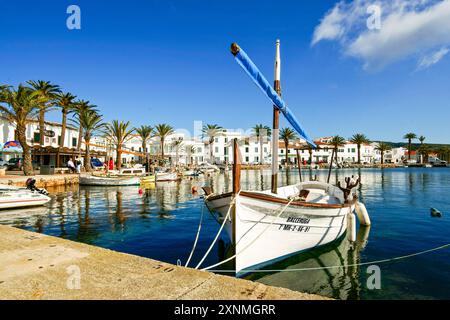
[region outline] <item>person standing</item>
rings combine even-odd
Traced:
[[[72,159],[73,158],[70,158],[67,163],[67,166],[70,172],[71,173],[75,173],[76,171],[75,165]]]
[[[113,170],[114,170],[114,163],[112,157],[109,159],[108,166],[108,167],[110,171]]]
[[[76,157],[76,161],[75,162],[76,166],[76,170],[79,175],[81,172],[81,162],[78,157]]]

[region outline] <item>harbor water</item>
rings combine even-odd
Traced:
[[[358,195],[367,208],[372,221],[372,227],[359,228],[357,243],[350,243],[345,237],[329,245],[299,254],[246,277],[251,280],[275,286],[342,299],[450,299],[450,248],[393,260],[388,259],[411,255],[450,243],[450,168],[399,168],[395,169],[346,169],[334,170],[331,177],[331,183],[350,175],[361,176],[361,184],[358,188]],[[190,266],[194,267],[203,256],[220,227],[204,206],[201,195],[191,193],[192,186],[211,185],[216,193],[231,190],[231,175],[214,174],[209,177],[202,177],[174,182],[159,183],[140,193],[139,187],[70,187],[50,190],[52,199],[46,207],[7,211],[0,211],[0,223],[41,233],[176,264],[185,264],[193,245],[202,211],[204,211],[204,219],[198,244]],[[249,170],[242,172],[242,189],[260,190],[270,188],[270,171]],[[206,267],[223,259],[227,240],[225,235],[215,247],[202,265]],[[292,184],[300,181],[297,170],[279,173],[280,185]],[[315,170],[311,173],[323,182],[327,175],[327,170]],[[442,218],[431,217],[429,208],[435,208],[442,212]],[[303,180],[309,179],[310,171],[303,171]]]

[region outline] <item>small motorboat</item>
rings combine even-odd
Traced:
[[[0,186],[0,209],[13,209],[26,207],[39,206],[46,204],[50,201],[50,197],[48,197],[46,190],[42,190],[38,189],[32,190],[28,188],[28,180],[27,182],[27,188],[23,188],[11,186],[3,185]]]
[[[80,175],[79,180],[79,185],[96,186],[125,186],[140,185],[140,177],[134,176],[112,175]]]
[[[201,175],[200,174],[198,170],[191,169],[193,170],[185,170],[183,173],[184,176],[188,176],[190,177],[197,176]]]

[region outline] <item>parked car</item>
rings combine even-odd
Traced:
[[[97,158],[91,158],[91,165],[93,169],[102,168],[104,167],[104,164]]]
[[[7,164],[7,170],[22,170],[23,168],[23,159],[21,158],[13,158],[9,160]]]
[[[0,159],[0,167],[7,167],[8,166],[8,162],[4,160],[1,158]]]

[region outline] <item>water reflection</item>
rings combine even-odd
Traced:
[[[133,254],[173,263],[186,261],[196,235],[203,202],[200,196],[192,193],[192,187],[210,186],[217,192],[232,191],[232,174],[228,173],[185,179],[180,182],[167,182],[150,185],[139,192],[139,187],[75,187],[51,189],[52,201],[45,207],[6,211],[0,211],[0,223]],[[450,227],[450,204],[447,199],[450,192],[450,169],[405,168],[401,169],[340,169],[333,172],[331,182],[353,175],[362,177],[357,193],[368,209],[373,225],[370,236],[370,245],[365,246],[367,235],[361,235],[355,246],[350,245],[345,238],[340,242],[293,257],[269,268],[289,269],[349,264],[376,260],[408,254],[424,250],[450,242],[448,231]],[[249,278],[265,283],[297,290],[323,294],[336,298],[356,299],[361,298],[404,298],[427,297],[446,299],[450,298],[450,277],[444,270],[450,270],[450,261],[448,251],[435,253],[391,264],[382,270],[383,280],[381,291],[368,290],[364,287],[365,271],[357,267],[308,271],[252,274]],[[205,214],[200,237],[191,265],[196,265],[208,248],[219,228],[214,218]],[[243,189],[258,190],[270,189],[271,175],[269,170],[242,171],[241,182]],[[215,264],[225,254],[226,244],[221,240],[206,259],[204,266]],[[299,181],[299,171],[294,169],[288,172],[284,170],[279,173],[277,183],[281,186]],[[302,171],[303,180],[309,175],[325,182],[328,171],[311,169]],[[444,214],[442,219],[431,219],[429,212],[430,207],[436,207]]]
[[[361,251],[365,248],[369,236],[370,228],[363,227],[359,229],[356,243],[349,242],[345,236],[337,243],[333,243],[315,250],[300,254],[265,268],[267,270],[280,270],[280,272],[262,272],[251,274],[245,278],[253,280],[269,285],[280,286],[293,289],[300,291],[328,296],[341,299],[359,299],[361,290],[360,275],[361,270],[357,264],[361,262],[360,255]],[[311,269],[309,270],[294,271],[294,269]]]

